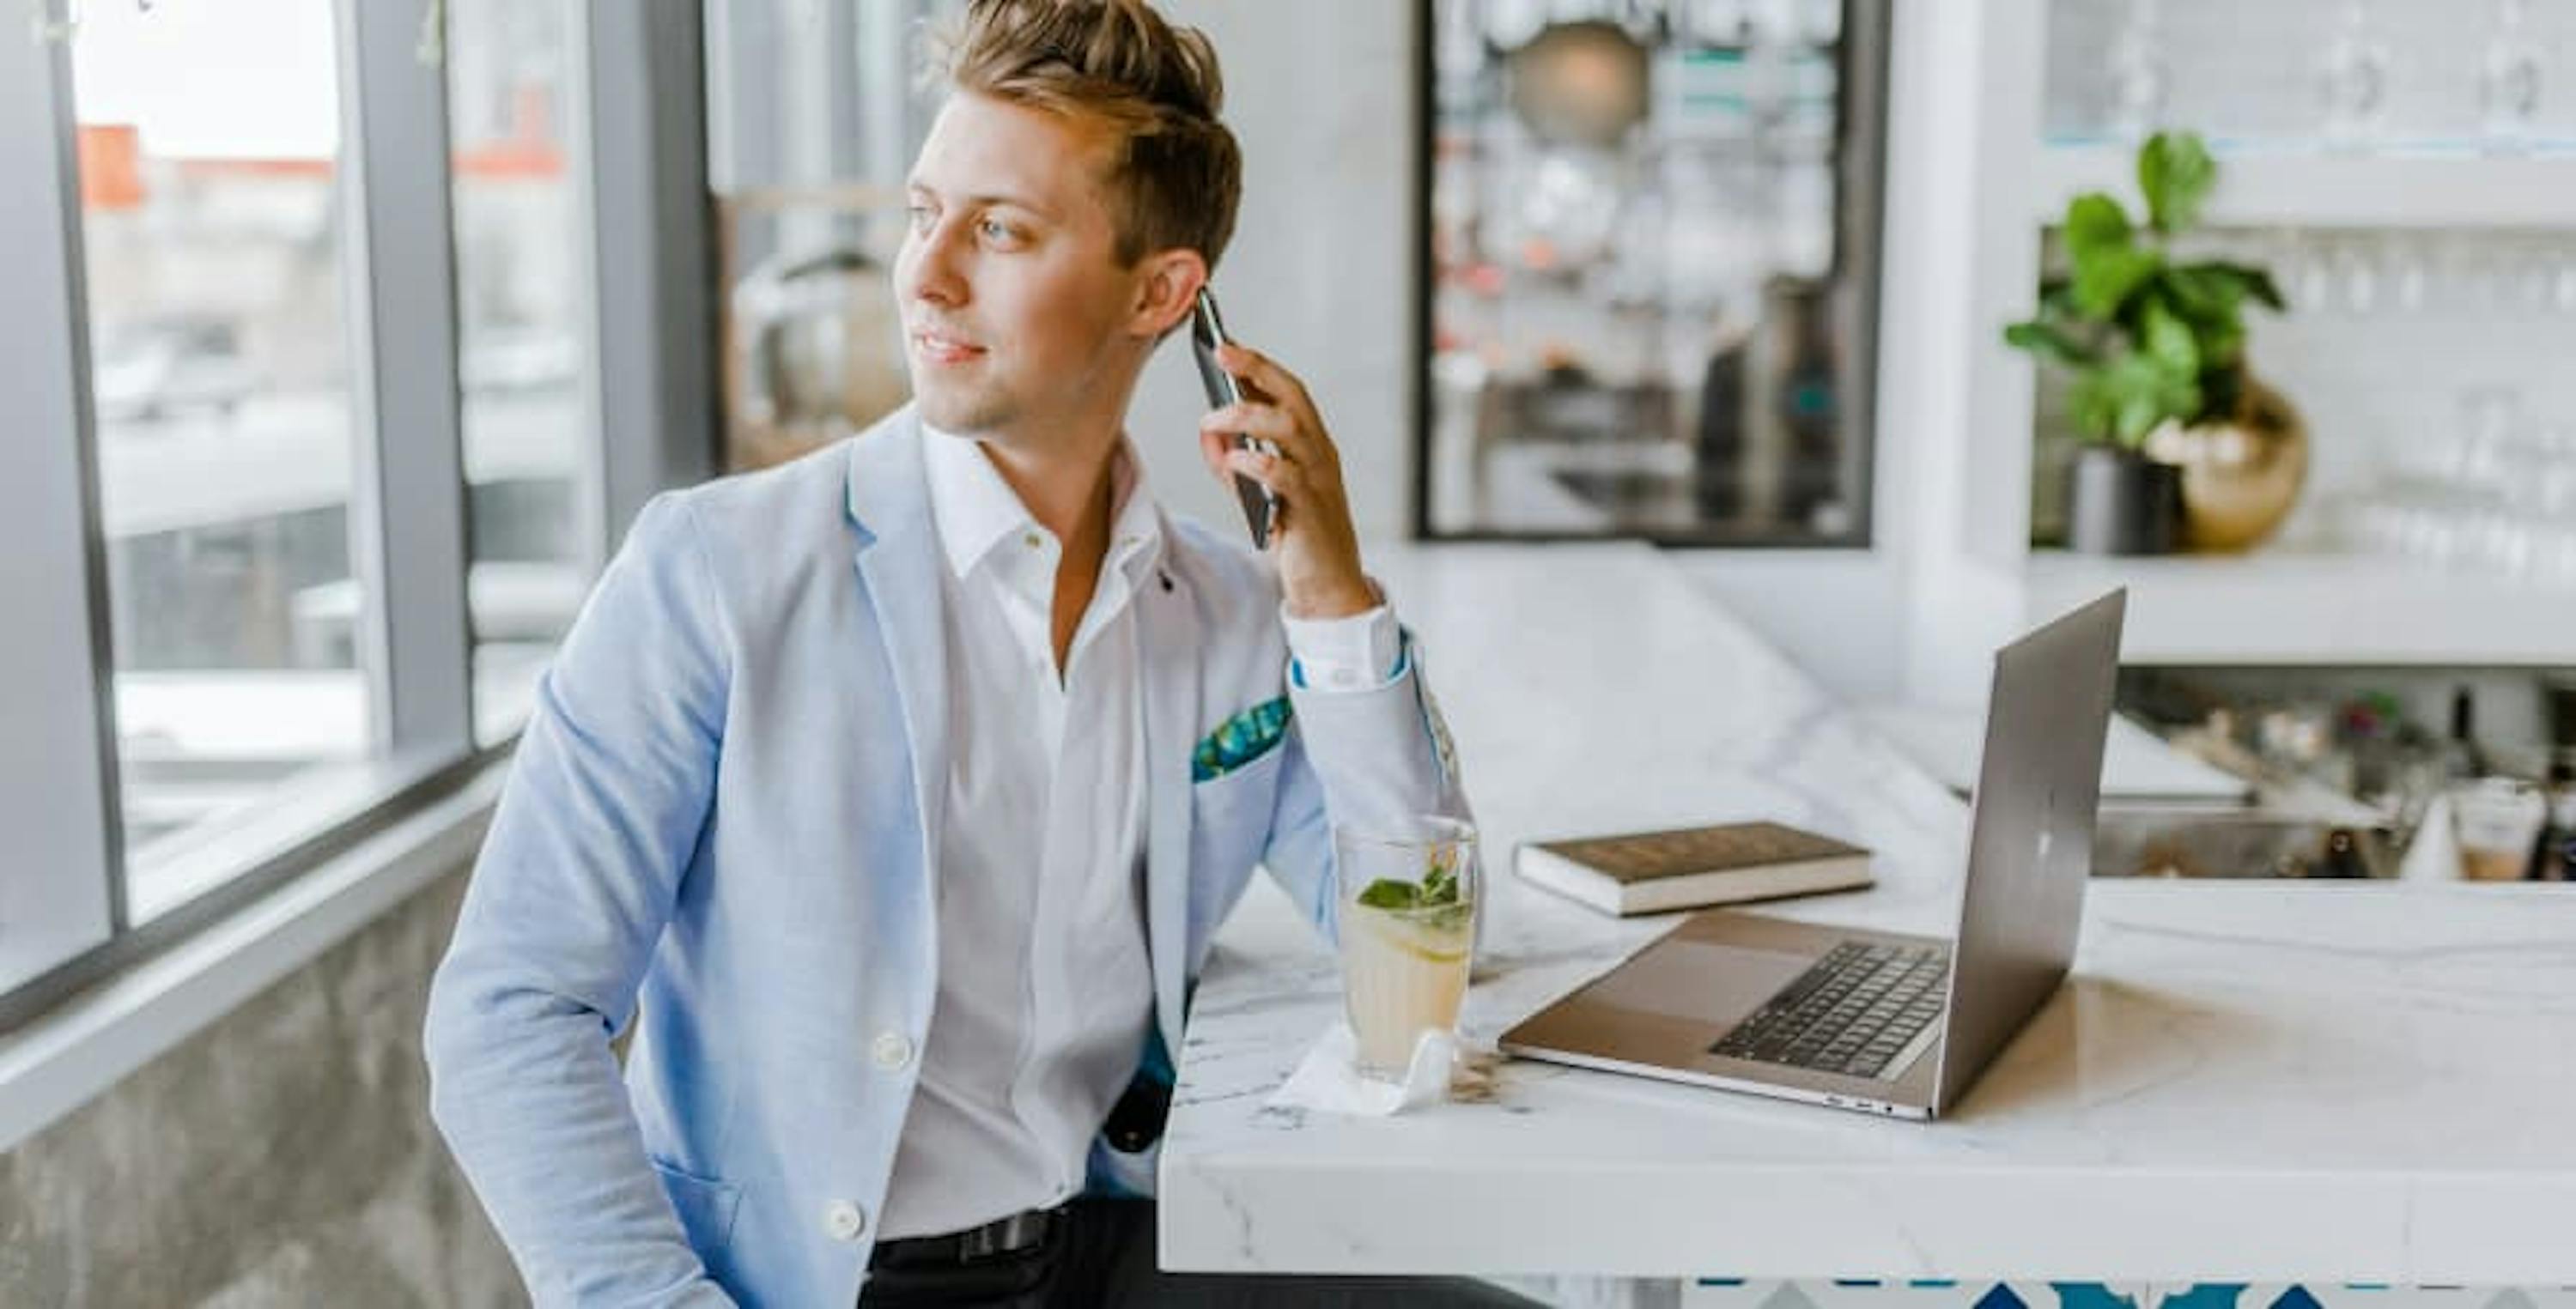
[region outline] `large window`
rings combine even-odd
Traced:
[[[0,262],[0,614],[0,822],[13,836],[0,865],[0,1030],[239,908],[464,783],[524,722],[538,673],[633,514],[652,493],[710,473],[716,444],[699,9],[694,0],[441,0],[407,5],[366,0],[41,0],[0,41]]]
[[[232,0],[222,5],[85,5],[72,50],[98,486],[106,548],[124,844],[138,907],[167,903],[153,876],[176,850],[271,802],[281,791],[374,754],[369,701],[375,693],[352,636],[365,593],[350,551],[354,431],[336,38],[330,7],[293,0]]]

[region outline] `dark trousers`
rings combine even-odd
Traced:
[[[1535,1302],[1499,1289],[1463,1279],[1365,1276],[1224,1275],[1165,1273],[1155,1269],[1155,1206],[1151,1200],[1078,1199],[1068,1206],[1069,1221],[1057,1224],[1042,1247],[969,1265],[875,1270],[859,1301],[860,1309],[913,1309],[920,1306],[977,1306],[989,1309],[1091,1309],[1102,1306],[1314,1306],[1330,1309],[1420,1306],[1430,1309],[1527,1309]]]

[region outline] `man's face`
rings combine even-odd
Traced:
[[[961,92],[948,98],[924,143],[908,183],[910,224],[893,272],[906,332],[906,360],[921,415],[935,427],[962,434],[1041,438],[1089,419],[1116,423],[1151,334],[1139,339],[1134,329],[1136,274],[1116,263],[1114,222],[1103,182],[1114,127]]]

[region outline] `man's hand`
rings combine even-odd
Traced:
[[[1200,422],[1201,451],[1210,469],[1231,492],[1233,475],[1240,473],[1266,486],[1280,502],[1269,546],[1278,562],[1288,612],[1299,619],[1333,619],[1365,612],[1378,603],[1363,571],[1336,450],[1308,394],[1298,379],[1262,354],[1231,343],[1220,352],[1219,363],[1240,382],[1243,401],[1208,413]],[[1270,456],[1233,445],[1237,432],[1271,442],[1279,453]]]

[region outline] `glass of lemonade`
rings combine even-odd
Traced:
[[[1435,816],[1417,816],[1376,829],[1334,828],[1337,861],[1339,950],[1349,1017],[1357,1042],[1357,1066],[1362,1074],[1394,1082],[1405,1079],[1418,1038],[1426,1031],[1454,1032],[1469,976],[1481,875],[1475,830],[1466,823]]]

